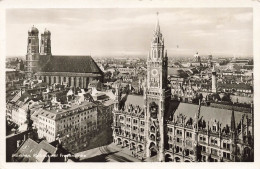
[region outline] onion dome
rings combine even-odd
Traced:
[[[46,34],[50,35],[52,33],[50,31],[45,28],[44,34]]]
[[[28,32],[32,33],[33,34],[38,34],[39,32],[37,28],[33,26]]]

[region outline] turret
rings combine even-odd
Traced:
[[[41,39],[40,54],[43,55],[51,55],[51,32],[48,30],[46,28],[43,34],[41,34]]]
[[[27,122],[26,120],[27,124],[27,130],[30,131],[32,130],[32,124],[31,115],[31,111],[29,107],[31,103],[28,104],[27,113],[27,117],[26,115]]]
[[[26,64],[26,72],[28,77],[32,77],[33,73],[36,72],[38,66],[39,54],[39,41],[38,36],[39,32],[37,28],[33,26],[28,32],[28,40],[27,47]]]
[[[231,133],[235,134],[236,132],[236,125],[235,121],[234,108],[232,107],[231,121]]]
[[[217,93],[217,83],[216,72],[215,67],[213,64],[212,75],[212,93]]]
[[[237,156],[237,132],[235,120],[234,109],[232,106],[231,124],[231,130],[230,128],[231,133],[232,145],[232,152],[233,160],[235,161],[237,157],[236,154]]]
[[[161,34],[160,29],[159,20],[157,20],[156,28],[155,29],[153,39],[151,43],[151,52],[148,56],[151,60],[156,61],[157,61],[161,60],[164,56],[164,40],[162,36],[162,32]]]
[[[39,32],[37,28],[33,26],[29,31],[28,29],[28,39],[27,50],[27,54],[35,54],[39,53],[39,41],[38,36]]]

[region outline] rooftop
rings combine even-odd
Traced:
[[[203,106],[201,106],[200,113],[200,117],[204,116],[203,117],[203,118],[207,123],[209,120],[209,124],[212,125],[213,121],[219,121],[222,125],[223,127],[231,124],[231,118],[232,112],[233,111],[224,109],[218,108]],[[194,118],[196,113],[198,112],[199,105],[184,103],[181,102],[174,113],[174,115],[175,119],[177,115],[180,114],[187,116],[187,119],[191,117],[192,118]],[[242,115],[246,113],[244,113],[239,111],[234,111],[235,116],[235,120],[236,124],[238,124],[242,118]],[[247,113],[247,114],[251,119],[251,115]]]
[[[138,104],[138,106],[143,108],[144,106],[144,99],[142,95],[130,95],[126,96],[126,98],[125,105],[130,105],[131,104],[137,106]]]
[[[93,109],[91,108],[96,107],[94,103],[86,101],[84,102],[80,103],[82,104],[74,103],[70,104],[68,108],[60,108],[60,106],[50,108],[50,110],[46,109],[41,109],[41,110],[38,114],[53,120],[55,120],[72,115],[73,115],[83,110],[89,109]]]
[[[20,162],[41,162],[45,159],[44,158],[40,156],[44,155],[44,156],[48,153],[53,154],[56,152],[56,148],[44,140],[39,143],[38,143],[33,140],[29,138],[30,139],[27,139],[17,151],[15,154],[16,160]]]
[[[99,73],[101,74],[102,72],[95,62],[92,58],[91,56],[51,56],[45,65],[41,68],[41,72],[65,72],[84,73]]]

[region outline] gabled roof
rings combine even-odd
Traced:
[[[41,72],[65,72],[84,73],[98,73],[102,74],[102,72],[95,62],[92,58],[91,56],[51,56],[45,65],[42,67],[40,69]],[[43,57],[45,56],[40,56]]]
[[[17,151],[14,157],[18,157],[17,160],[23,162],[35,162],[39,160],[43,160],[45,158],[39,157],[47,153],[53,154],[56,152],[56,148],[50,144],[48,143],[44,140],[39,143],[39,144],[33,140],[29,138],[30,139],[27,139]],[[18,156],[20,155],[21,157]]]
[[[39,152],[35,157],[38,162],[43,162],[46,157],[48,154],[48,152],[42,149],[41,148]]]

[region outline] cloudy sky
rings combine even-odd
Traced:
[[[27,31],[33,25],[39,29],[40,33],[46,28],[51,31],[52,51],[53,55],[80,55],[105,56],[126,56],[146,55],[150,48],[150,43],[157,19],[156,11],[159,11],[159,20],[167,51],[170,56],[181,55],[193,55],[197,50],[200,54],[227,55],[252,55],[253,51],[253,20],[252,9],[248,8],[176,8],[150,9],[146,8],[126,9],[53,9],[8,9],[6,13],[6,28],[7,56],[26,55]]]

